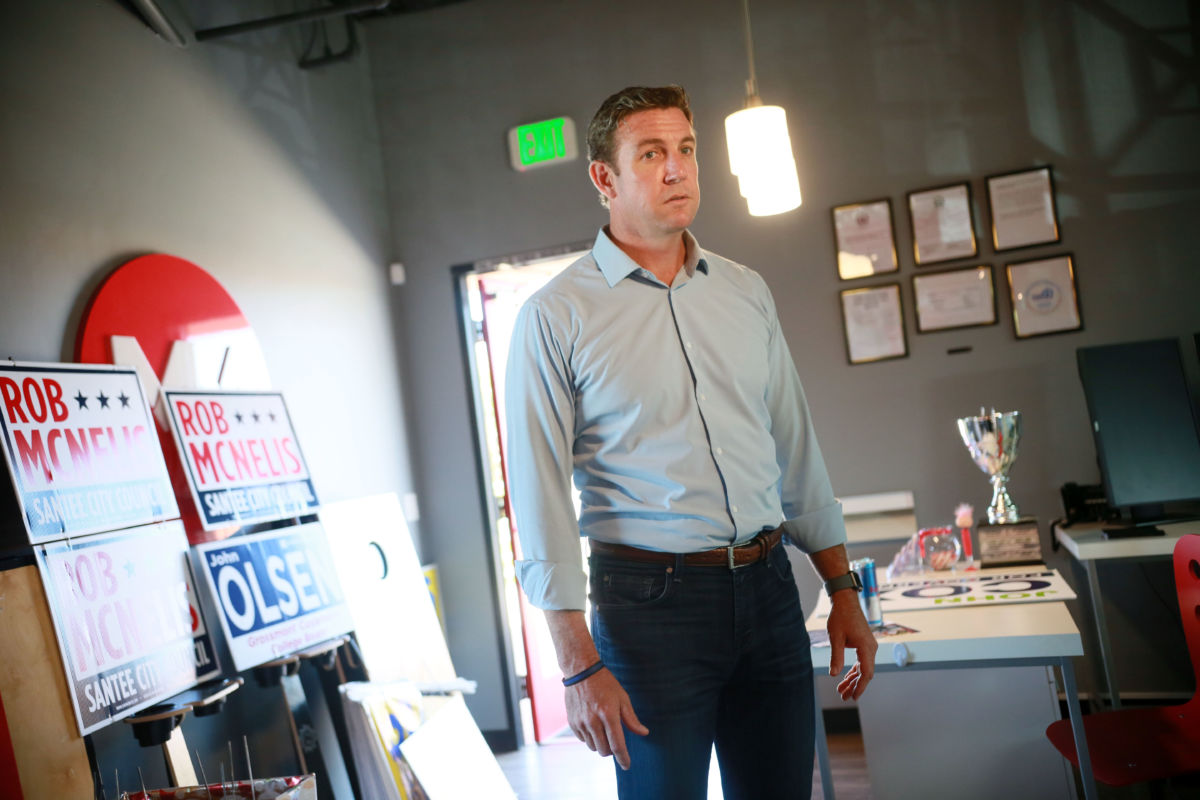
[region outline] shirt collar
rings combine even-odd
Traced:
[[[597,235],[592,252],[599,268],[611,288],[625,278],[643,268],[632,259],[612,241],[607,232],[606,228],[602,228]],[[694,236],[686,229],[683,233],[685,248],[685,256],[683,268],[689,278],[694,277],[697,270],[707,275],[709,269],[702,250]]]

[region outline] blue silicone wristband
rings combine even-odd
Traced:
[[[601,660],[573,676],[562,678],[562,684],[567,687],[577,684],[597,673],[605,667],[605,663]]]

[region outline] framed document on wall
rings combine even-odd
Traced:
[[[988,264],[975,267],[918,275],[912,279],[916,310],[917,330],[922,333],[966,327],[996,324],[997,317],[992,268]]]
[[[848,359],[851,364],[860,364],[908,356],[905,335],[899,283],[892,283],[880,286],[841,290],[840,294]]]
[[[1018,171],[991,176],[986,179],[993,243],[995,250],[1000,251],[1057,242],[1061,239],[1057,217],[1052,174],[1049,166],[1029,170]]]
[[[974,257],[979,254],[972,217],[970,184],[961,183],[911,192],[907,195],[915,264],[922,265]]]
[[[881,199],[867,202],[837,206],[832,209],[839,277],[843,280],[867,277],[879,274],[897,271],[899,267],[894,234],[890,199]]]
[[[1082,323],[1072,256],[1068,255],[1011,263],[1006,266],[1013,311],[1016,338],[1027,338],[1040,335],[1077,330],[1082,327]]]

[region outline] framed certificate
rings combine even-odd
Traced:
[[[1057,242],[1061,239],[1055,204],[1053,179],[1050,166],[1001,174],[986,178],[992,237],[995,250],[1000,251]]]
[[[841,290],[840,294],[848,359],[851,364],[860,364],[908,356],[900,294],[900,284],[893,283],[880,286]]]
[[[915,264],[923,265],[965,258],[973,258],[979,253],[972,218],[971,192],[969,184],[961,183],[911,192],[907,195]]]
[[[897,271],[899,267],[893,229],[893,220],[890,199],[871,201],[834,207],[832,211],[839,277],[843,280],[867,277],[879,274]]]
[[[1013,310],[1016,338],[1022,338],[1081,329],[1082,323],[1073,265],[1073,258],[1070,254],[1060,256],[1007,264],[1007,274]]]
[[[912,280],[916,310],[917,330],[922,333],[966,327],[996,324],[997,316],[992,269],[990,265],[979,266],[914,276]]]

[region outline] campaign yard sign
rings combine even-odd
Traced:
[[[63,540],[36,547],[38,564],[54,624],[80,732],[83,736],[221,673],[195,593],[187,555],[189,545],[181,522],[172,521],[74,540]]]
[[[172,429],[205,530],[288,518],[314,512],[319,504],[311,479],[281,393],[165,391]]]
[[[351,631],[354,625],[337,576],[335,564],[323,528],[316,522],[199,545],[193,550],[197,571],[202,573],[221,618],[221,623],[237,672],[290,654]]]
[[[79,365],[8,362],[0,365],[0,433],[4,454],[31,544],[160,521],[179,516],[156,430],[136,372],[131,369]]]
[[[924,573],[908,576],[898,576],[897,580],[879,586],[879,599],[885,622],[889,613],[915,610],[1071,600],[1076,598],[1075,592],[1056,569],[1032,568],[1025,571],[992,571],[982,574],[978,571],[960,572]],[[824,617],[830,613],[831,603],[827,595],[822,592],[814,610],[815,616]]]
[[[907,580],[898,580],[880,585],[879,596],[883,612],[941,608],[1007,604],[1012,603],[1068,600],[1077,597],[1069,585],[1054,568],[981,575],[977,572],[960,573],[943,577],[932,577],[926,574]]]

